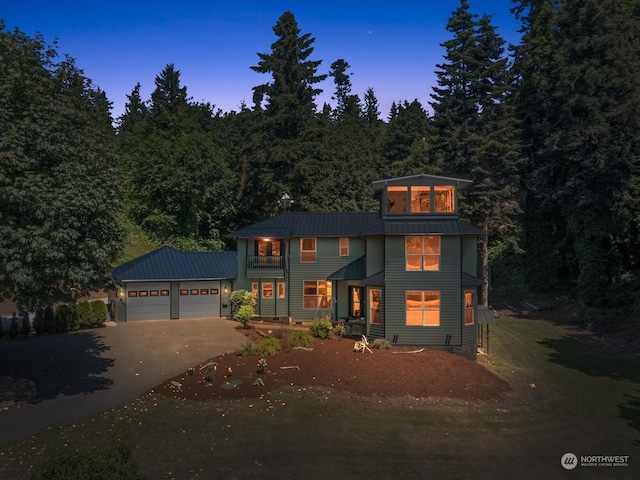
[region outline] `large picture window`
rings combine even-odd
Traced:
[[[406,270],[409,271],[434,270],[439,270],[440,250],[440,237],[436,236],[406,236],[405,240]]]
[[[301,258],[301,262],[316,262],[317,243],[315,238],[302,238],[300,244]]]
[[[332,285],[331,281],[317,280],[311,281],[303,281],[303,309],[331,309]]]
[[[436,291],[406,291],[406,326],[440,326],[440,292]]]
[[[393,213],[404,213],[408,211],[408,204],[407,200],[408,196],[408,187],[404,186],[387,186],[387,211]]]
[[[437,212],[447,212],[447,213],[455,211],[455,187],[451,186],[434,186],[434,211]]]

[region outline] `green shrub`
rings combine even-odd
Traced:
[[[55,329],[57,333],[64,333],[69,331],[68,319],[69,317],[69,306],[65,304],[59,304],[55,309]]]
[[[239,310],[243,306],[248,306],[255,307],[257,303],[256,299],[250,291],[244,289],[240,289],[232,292],[230,298],[235,310]]]
[[[333,327],[331,323],[326,317],[322,319],[317,319],[312,322],[310,328],[311,333],[315,336],[321,338],[325,338],[329,337],[332,333]]]
[[[55,321],[55,314],[53,306],[49,305],[44,309],[44,327],[45,333],[50,334],[56,334]]]
[[[308,348],[312,346],[313,342],[313,336],[309,333],[305,331],[295,331],[290,334],[289,339],[289,344],[293,347],[303,347]]]
[[[68,316],[67,320],[68,330],[71,331],[76,331],[80,328],[79,317],[78,304],[68,304],[67,314]]]
[[[248,324],[250,320],[254,315],[254,308],[249,305],[244,305],[239,308],[234,317],[237,321],[241,322],[244,328],[248,328]]]
[[[90,325],[93,327],[98,327],[102,326],[107,319],[108,315],[108,308],[104,302],[100,300],[96,300],[91,302],[90,301],[91,311],[91,321]]]
[[[343,337],[345,336],[346,332],[345,328],[343,324],[335,324],[337,325],[333,325],[333,328],[332,333],[336,335],[336,336]]]
[[[0,338],[1,340],[5,333],[4,324],[2,318],[0,318]]]
[[[30,321],[28,312],[24,312],[22,316],[22,323],[20,333],[23,337],[27,337],[30,334],[31,330],[31,323]]]
[[[19,333],[19,326],[17,317],[15,313],[13,313],[13,315],[11,319],[8,333],[10,338],[13,339],[17,337]]]
[[[286,332],[285,329],[281,328],[278,328],[274,333],[274,337],[280,339],[284,338]]]
[[[256,354],[256,351],[255,346],[252,342],[248,340],[245,344],[238,348],[235,352],[238,356],[243,357],[248,357]]]
[[[206,364],[205,379],[206,380],[210,382],[213,382],[215,378],[215,373],[217,369],[217,363],[215,362],[210,362]]]
[[[270,356],[278,353],[282,350],[279,341],[275,338],[265,338],[258,343],[256,347],[256,352],[260,355]]]
[[[382,350],[391,348],[391,344],[385,339],[376,339],[372,344],[372,348]]]
[[[33,323],[33,327],[36,332],[37,335],[41,335],[45,333],[44,322],[44,309],[40,308],[38,308],[35,313],[34,321]]]
[[[78,452],[62,451],[51,456],[41,464],[35,466],[32,471],[31,480],[100,479],[127,480],[139,480],[144,478],[139,472],[132,455],[131,446],[121,441],[117,441],[107,448],[95,448],[82,450]]]
[[[92,307],[88,301],[84,301],[76,304],[75,308],[77,313],[78,328],[86,328],[90,326],[92,321]]]

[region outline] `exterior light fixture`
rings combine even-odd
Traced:
[[[281,198],[278,202],[285,212],[289,210],[288,209],[294,202],[294,200],[285,192]]]

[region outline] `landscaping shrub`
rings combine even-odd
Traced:
[[[310,328],[311,333],[315,336],[321,338],[325,338],[329,337],[332,333],[333,327],[331,323],[326,317],[322,319],[317,319],[312,322]]]
[[[77,331],[80,327],[79,321],[78,304],[69,304],[67,311],[67,325],[69,331]]]
[[[89,302],[85,301],[77,303],[75,307],[77,314],[78,328],[86,328],[90,326],[92,321],[92,308]]]
[[[5,333],[4,324],[2,318],[0,318],[0,338],[1,340]]]
[[[243,289],[232,291],[230,299],[235,311],[239,310],[243,306],[248,306],[255,307],[257,303],[256,299],[250,291]]]
[[[382,350],[391,348],[391,344],[385,339],[377,339],[373,341],[372,346],[375,350],[376,349]]]
[[[258,343],[256,347],[256,352],[260,355],[270,356],[278,353],[282,350],[279,341],[275,338],[265,338]]]
[[[44,309],[40,308],[38,308],[35,313],[34,321],[33,323],[33,327],[36,332],[37,335],[41,335],[45,333],[44,322]]]
[[[339,324],[333,325],[332,333],[337,336],[341,337],[345,337],[346,331],[344,326],[345,325],[341,323]]]
[[[8,333],[10,338],[13,339],[17,337],[19,333],[19,326],[17,317],[15,313],[14,313],[11,319]]]
[[[245,344],[238,348],[235,352],[238,356],[243,357],[248,357],[256,354],[256,351],[255,346],[252,342],[248,340]]]
[[[59,304],[55,309],[55,329],[57,333],[65,333],[69,331],[69,326],[68,322],[69,316],[69,306],[65,304]]]
[[[55,314],[53,306],[49,305],[44,309],[44,329],[45,333],[50,334],[56,334],[55,321]]]
[[[289,344],[293,347],[303,347],[308,348],[312,346],[313,342],[313,337],[310,333],[303,331],[295,331],[290,334],[289,339]]]
[[[248,328],[248,324],[250,320],[254,315],[254,308],[249,305],[244,305],[239,308],[234,317],[237,321],[241,322],[244,328]]]
[[[133,458],[130,446],[122,441],[117,441],[107,448],[95,448],[83,450],[78,452],[62,451],[50,457],[45,461],[32,469],[31,480],[103,479],[108,480],[139,480],[145,478],[138,472],[138,468]]]
[[[274,333],[274,337],[280,339],[284,338],[286,331],[286,330],[282,328],[278,328]]]
[[[26,311],[22,316],[22,321],[20,333],[23,337],[27,337],[30,334],[31,330],[31,323],[29,317],[29,315]]]
[[[108,315],[108,308],[104,302],[100,300],[97,300],[90,302],[91,310],[91,327],[98,327],[102,326],[107,319]]]

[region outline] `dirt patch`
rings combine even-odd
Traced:
[[[172,397],[190,400],[256,398],[271,390],[286,386],[323,386],[362,396],[393,397],[408,396],[416,398],[436,397],[466,400],[484,400],[497,399],[510,390],[509,384],[479,364],[457,355],[435,350],[425,349],[417,353],[409,353],[418,349],[394,346],[390,349],[354,352],[355,339],[334,337],[327,339],[315,339],[311,350],[293,349],[288,342],[289,332],[285,332],[279,340],[283,352],[265,357],[257,356],[241,357],[234,353],[218,356],[193,367],[193,374],[184,373],[161,384],[153,390]],[[262,338],[254,328],[241,331],[252,341],[257,344]],[[215,362],[215,372],[212,382],[205,379],[209,362]],[[267,364],[265,373],[258,373],[258,362],[262,357]],[[275,335],[275,330],[261,329],[269,335]]]

